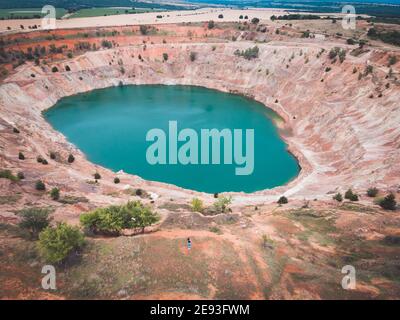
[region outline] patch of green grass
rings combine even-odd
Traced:
[[[81,197],[69,195],[66,195],[64,196],[57,201],[64,204],[74,204],[82,202],[84,202],[86,203],[90,201],[85,197]]]
[[[11,195],[0,195],[0,205],[9,204],[14,204],[21,199],[21,195],[19,194],[15,194]]]
[[[219,234],[219,235],[223,233],[222,232],[221,229],[215,226],[213,226],[209,228],[210,231],[214,233]]]
[[[40,18],[44,16],[41,12],[42,8],[16,8],[12,9],[0,9],[0,19],[25,19]],[[66,14],[66,10],[63,8],[56,8],[56,18],[58,19],[62,17],[62,16]]]
[[[375,209],[364,205],[354,203],[344,202],[339,208],[342,210],[352,211],[366,213],[375,213],[376,211]]]
[[[113,15],[128,14],[135,14],[137,13],[152,12],[156,10],[149,8],[131,9],[133,8],[120,8],[106,7],[104,8],[93,8],[81,9],[69,16],[69,18],[81,18],[86,17],[107,16]]]

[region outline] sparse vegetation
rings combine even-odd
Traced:
[[[190,52],[190,61],[193,62],[195,61],[197,57],[197,53],[195,52]]]
[[[225,196],[221,196],[223,197],[219,197],[214,203],[214,208],[217,212],[222,213],[226,212],[226,211],[229,207],[232,201],[232,197],[231,196],[227,197]]]
[[[18,177],[12,174],[11,170],[5,169],[7,170],[0,170],[0,178],[4,178],[10,180],[14,182],[17,182],[19,180]]]
[[[343,197],[341,193],[336,193],[333,197],[333,199],[339,202],[342,202],[343,201]]]
[[[101,175],[97,172],[93,174],[94,178],[94,179],[98,180],[101,179]]]
[[[191,207],[194,212],[200,212],[200,213],[202,212],[204,208],[203,201],[197,198],[193,198],[191,202]]]
[[[372,187],[368,189],[367,192],[367,196],[370,197],[376,197],[379,191],[376,187]]]
[[[397,203],[395,199],[395,197],[393,193],[391,193],[389,194],[379,201],[379,204],[383,209],[388,210],[395,210],[396,208]]]
[[[358,201],[359,199],[358,195],[353,192],[352,189],[348,189],[345,193],[345,199],[347,199],[351,201]]]
[[[277,203],[281,205],[283,204],[287,204],[288,202],[288,201],[287,197],[283,196],[282,196],[278,199]]]
[[[255,47],[249,48],[243,51],[237,50],[233,53],[237,56],[240,56],[246,58],[244,59],[250,60],[258,57],[259,53],[259,49],[257,46],[253,46]]]
[[[60,196],[60,192],[59,188],[55,187],[51,189],[50,194],[51,198],[54,200],[59,200]]]
[[[44,191],[46,188],[45,183],[40,180],[38,180],[35,185],[35,189],[39,191]]]
[[[37,238],[39,234],[42,230],[48,226],[51,220],[49,216],[52,210],[48,208],[26,208],[26,209],[19,210],[17,214],[21,219],[18,225],[21,228],[27,230],[32,238]]]

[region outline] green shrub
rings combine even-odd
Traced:
[[[168,54],[167,53],[163,53],[163,60],[166,61],[168,60]]]
[[[35,189],[39,191],[44,191],[46,188],[44,183],[40,180],[38,180],[35,185]]]
[[[49,153],[49,155],[52,160],[55,160],[56,158],[56,153],[52,151]]]
[[[257,46],[253,46],[255,47],[249,48],[243,51],[237,50],[233,53],[237,56],[240,56],[246,58],[244,59],[250,60],[254,58],[257,58],[259,54],[259,49]]]
[[[227,197],[223,196],[221,197],[219,197],[218,200],[215,201],[214,206],[215,210],[218,212],[223,213],[227,210],[229,205],[230,205],[232,201],[232,197],[231,196]]]
[[[376,187],[372,187],[367,190],[367,195],[370,197],[376,197],[379,191]]]
[[[75,160],[74,156],[71,154],[69,154],[68,159],[67,158],[68,163],[73,163]]]
[[[55,227],[48,227],[42,231],[39,235],[38,249],[40,253],[45,260],[50,263],[58,263],[63,262],[67,258],[73,253],[78,251],[85,243],[84,237],[82,233],[78,227],[69,226],[65,223],[60,223]]]
[[[385,198],[381,199],[379,202],[379,204],[383,209],[388,210],[395,210],[396,208],[397,203],[396,202],[395,197],[393,193],[388,194],[390,195],[385,196]]]
[[[25,179],[25,176],[23,172],[18,172],[17,175],[18,179],[21,180]]]
[[[148,32],[148,26],[144,25],[140,25],[140,32],[142,35],[146,35]]]
[[[282,196],[278,199],[277,203],[280,204],[286,204],[288,203],[288,199],[284,196]]]
[[[214,21],[210,20],[208,23],[208,29],[212,29],[216,26],[215,25]]]
[[[51,210],[47,208],[29,208],[18,211],[17,215],[21,217],[21,221],[18,224],[20,228],[28,230],[31,236],[32,237],[36,238],[41,231],[48,226],[51,220],[49,217]]]
[[[13,175],[11,171],[12,170],[0,170],[0,178],[3,178],[8,179],[14,182],[17,182],[19,180],[18,177]]]
[[[251,21],[251,23],[256,24],[258,24],[260,20],[259,18],[254,17]]]
[[[52,66],[52,71],[53,73],[58,72],[58,69],[55,65],[53,68]]]
[[[191,207],[193,211],[198,212],[202,212],[204,208],[203,201],[197,198],[193,198],[191,202]]]
[[[358,195],[354,193],[353,193],[352,189],[348,189],[345,194],[345,199],[347,199],[351,201],[358,201],[359,199],[358,200]]]
[[[223,14],[219,14],[218,17],[220,19],[222,19],[223,18]]]
[[[19,134],[21,132],[15,127],[13,127],[13,133],[15,133]]]
[[[389,57],[388,64],[389,67],[397,63],[397,57],[393,55]]]
[[[70,67],[67,65],[66,65],[65,69],[67,72],[71,71]]]
[[[158,215],[149,208],[144,206],[140,201],[131,201],[126,204],[118,206],[115,205],[104,208],[99,208],[93,211],[81,215],[80,220],[81,224],[88,230],[96,234],[119,235],[122,229],[133,229],[131,228],[140,229],[143,233],[146,227],[158,221],[159,219]]]
[[[367,65],[364,72],[365,75],[371,74],[373,71],[373,66],[371,65]]]
[[[196,60],[197,54],[196,52],[190,52],[190,61],[194,62]]]
[[[36,160],[37,160],[38,163],[42,163],[43,159],[41,156],[37,156]]]
[[[343,197],[341,193],[338,193],[334,195],[333,198],[335,200],[339,202],[342,202],[343,201]]]
[[[94,173],[93,177],[94,175],[94,179],[98,180],[101,179],[101,175],[97,172],[95,173]]]
[[[115,184],[119,184],[120,182],[120,180],[117,176],[116,178],[115,176],[114,181]]]
[[[55,187],[51,189],[50,194],[51,198],[54,200],[59,200],[60,196],[60,192],[59,188],[58,188]]]

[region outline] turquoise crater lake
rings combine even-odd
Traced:
[[[57,130],[64,134],[68,140],[84,152],[89,160],[116,172],[120,170],[137,175],[145,179],[173,184],[184,188],[211,193],[229,191],[251,192],[271,188],[285,184],[298,175],[300,169],[296,159],[287,150],[287,146],[281,138],[272,119],[279,117],[274,112],[260,103],[244,97],[199,87],[186,86],[139,85],[107,88],[64,98],[44,113],[45,118]],[[243,140],[246,129],[254,129],[254,169],[251,175],[235,175],[236,164],[180,164],[150,165],[146,159],[146,152],[152,142],[146,141],[146,133],[153,128],[159,128],[168,133],[169,121],[177,121],[178,129],[192,128],[200,135],[200,129],[243,129]],[[246,152],[244,140],[242,153]],[[221,151],[223,148],[223,139],[221,139]],[[179,141],[178,147],[185,144]],[[223,150],[221,156],[223,162]]]

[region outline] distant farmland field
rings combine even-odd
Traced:
[[[114,7],[112,8],[95,8],[81,9],[74,13],[69,16],[68,18],[81,18],[85,17],[106,16],[112,15],[127,14],[131,14],[147,12],[157,11],[157,9],[145,8],[131,9],[133,8],[118,8]]]
[[[0,19],[4,20],[9,19],[27,19],[38,18],[42,17],[41,8],[22,8],[24,9],[18,8],[20,9],[0,9]],[[63,8],[56,8],[56,18],[60,18],[68,12]]]

